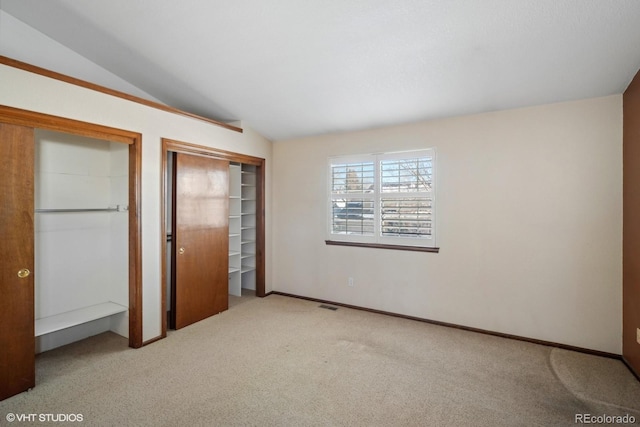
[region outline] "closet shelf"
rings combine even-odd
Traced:
[[[75,326],[112,315],[128,311],[128,308],[119,304],[111,302],[104,303],[82,308],[59,314],[35,320],[35,336],[39,336]]]
[[[254,266],[242,266],[241,271],[243,273],[250,272],[248,271],[253,271],[257,268]]]
[[[240,268],[231,267],[229,269],[229,274],[234,273],[242,270],[238,269]]]

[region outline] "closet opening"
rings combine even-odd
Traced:
[[[185,279],[180,269],[196,268],[197,272],[188,272],[199,277],[208,274],[206,270],[225,270],[214,280],[209,280],[211,286],[216,287],[216,292],[224,293],[225,304],[212,310],[211,316],[252,298],[265,296],[264,269],[264,159],[257,158],[163,138],[163,223],[162,238],[166,242],[163,248],[163,304],[166,315],[163,319],[163,337],[168,329],[177,329],[187,325],[179,319],[184,311],[191,310],[192,303],[184,301],[194,294],[208,294],[209,290],[196,290],[192,280]],[[205,212],[208,208],[190,205],[187,210],[189,218],[181,218],[181,203],[188,204],[193,202],[181,198],[180,192],[193,193],[193,188],[184,189],[188,182],[188,187],[199,186],[192,175],[185,181],[180,171],[182,162],[177,160],[186,157],[203,157],[213,160],[212,168],[216,168],[218,174],[225,177],[216,183],[209,174],[202,185],[208,187],[201,199],[220,197],[219,210]],[[193,243],[181,238],[180,232],[192,224],[185,225],[185,221],[193,221],[193,212],[197,211],[216,218],[216,225],[222,227],[223,241],[216,238],[202,237],[206,241],[218,241],[214,245],[218,250],[200,261],[187,261]],[[207,235],[210,231],[203,229],[198,234]]]
[[[139,348],[144,344],[142,336],[142,301],[140,208],[141,182],[141,134],[133,132],[0,105],[0,146],[4,152],[3,185],[0,191],[0,233],[4,237],[0,249],[0,326],[0,346],[3,350],[0,366],[0,401],[35,386],[36,354],[107,331],[112,331],[128,339],[128,347]]]
[[[111,331],[125,338],[129,337],[129,226],[128,222],[129,200],[129,148],[127,144],[48,130],[36,129],[34,133],[35,154],[34,173],[35,282],[34,286],[36,354],[104,332]]]

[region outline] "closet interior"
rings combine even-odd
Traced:
[[[242,289],[250,290],[255,292],[256,287],[256,169],[254,165],[231,163],[229,167],[230,172],[229,179],[229,285],[229,294],[238,297],[242,296]]]
[[[41,352],[107,331],[112,331],[124,337],[129,337],[129,217],[128,213],[129,193],[129,145],[86,137],[45,130],[35,130],[34,196],[35,206],[34,218],[35,240],[35,320],[36,352]]]

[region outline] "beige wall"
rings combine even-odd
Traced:
[[[149,340],[161,335],[161,245],[165,241],[160,232],[161,138],[173,139],[259,157],[266,159],[266,239],[269,246],[271,237],[271,161],[272,143],[248,128],[245,133],[235,132],[198,120],[170,113],[10,67],[0,64],[0,104],[142,133],[142,183],[141,200],[143,309],[143,340]],[[266,291],[271,291],[271,257],[268,253],[266,261]]]
[[[621,354],[622,136],[622,97],[616,96],[419,123],[360,132],[320,136],[274,143],[273,155],[273,290],[550,341]],[[327,223],[327,156],[405,150],[437,147],[437,242],[440,254],[332,246],[325,246]],[[355,287],[347,287],[348,276],[355,279]]]

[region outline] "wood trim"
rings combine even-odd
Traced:
[[[622,167],[623,175],[623,255],[622,264],[623,268],[622,301],[622,352],[627,364],[632,367],[636,373],[640,372],[640,344],[637,340],[637,330],[640,326],[640,176],[640,71],[633,79],[623,94],[623,163]]]
[[[150,107],[175,114],[199,120],[225,128],[229,130],[241,133],[244,131],[241,128],[222,122],[177,109],[169,106],[115,90],[83,80],[79,79],[46,69],[20,61],[0,55],[0,63],[8,66],[71,84],[123,99]]]
[[[140,133],[80,121],[6,106],[0,105],[0,122],[67,133],[105,140],[129,144],[129,288],[129,345],[134,348],[142,347],[142,268],[140,211],[141,203],[141,159],[142,151],[141,147],[142,137]]]
[[[256,210],[259,214],[256,219],[256,296],[261,297],[265,297],[266,256],[265,252],[266,242],[265,233],[266,229],[265,224],[265,216],[266,212],[265,205],[265,185],[266,179],[265,162],[262,158],[259,166],[257,166],[256,175],[257,180],[256,185]]]
[[[135,138],[141,134],[120,129],[75,120],[47,114],[30,111],[4,105],[0,105],[0,121],[17,125],[32,127],[67,133],[99,139],[106,140],[128,144],[135,144]]]
[[[640,373],[635,370],[634,368],[627,360],[623,355],[621,358],[622,361],[625,365],[631,372],[636,378],[639,382],[640,380]]]
[[[160,210],[161,214],[161,240],[162,244],[161,253],[161,282],[162,326],[161,337],[165,337],[167,333],[167,315],[166,274],[166,216],[165,212],[167,180],[167,160],[169,151],[180,153],[210,157],[240,163],[256,165],[257,185],[256,191],[257,205],[262,213],[256,220],[256,296],[265,297],[265,222],[264,218],[265,208],[265,160],[261,158],[232,152],[166,138],[162,138],[161,198]]]
[[[143,345],[142,310],[143,303],[142,292],[142,248],[141,199],[142,155],[142,135],[138,134],[133,139],[133,143],[129,148],[129,264],[129,345],[134,348],[139,348]]]
[[[379,314],[385,315],[447,327],[478,333],[537,344],[547,346],[598,356],[610,358],[618,360],[622,360],[622,356],[617,354],[552,342],[514,335],[497,332],[445,322],[428,319],[368,308],[347,304],[309,297],[276,291],[273,291],[269,294],[279,295],[327,304]]]
[[[256,157],[219,149],[209,147],[191,143],[165,138],[162,139],[164,145],[165,140],[169,151],[194,155],[200,155],[210,157],[214,157],[220,159],[227,160],[231,162],[236,162],[253,165],[259,167],[264,165],[264,159]]]
[[[413,251],[422,252],[439,253],[440,248],[427,247],[423,247],[400,245],[378,244],[367,243],[351,242],[338,241],[330,240],[325,240],[325,244],[328,245],[344,246],[357,247],[367,248],[384,249],[396,250]]]

